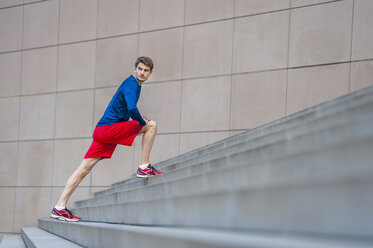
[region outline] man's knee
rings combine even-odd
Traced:
[[[144,128],[144,130],[145,132],[150,131],[151,131],[155,132],[157,128],[157,124],[156,121],[152,120],[150,120]]]
[[[156,121],[152,120],[148,122],[147,123],[145,126],[143,126],[140,132],[141,133],[145,133],[150,131],[152,132],[156,132],[157,128],[157,124]]]
[[[150,128],[156,129],[157,128],[157,124],[156,121],[152,120],[147,123],[148,124]]]

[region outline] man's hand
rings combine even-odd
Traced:
[[[151,119],[145,116],[143,116],[143,119],[148,123],[150,120],[151,122]]]

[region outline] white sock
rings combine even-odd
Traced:
[[[147,168],[149,164],[148,162],[147,164],[139,165],[139,168],[143,170]]]
[[[57,206],[56,204],[55,209],[58,209],[56,210],[60,211],[66,208],[65,206]]]

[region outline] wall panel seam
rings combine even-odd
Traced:
[[[231,22],[233,22],[232,33],[232,40],[231,59],[231,63],[230,80],[229,105],[228,128],[230,130],[231,130],[232,122],[232,94],[234,69],[234,57],[235,39],[235,27],[236,21],[235,19]],[[233,11],[234,11],[233,15],[235,16],[235,14],[236,0],[234,0],[233,3]]]
[[[287,68],[286,73],[285,98],[285,111],[284,115],[286,116],[288,113],[288,81],[289,69],[290,51],[290,46],[291,28],[291,22],[292,10],[289,10],[289,14],[288,31],[288,45],[287,50],[288,48],[287,55]],[[290,6],[291,4],[291,0],[290,1]]]
[[[25,3],[13,5],[5,7],[0,8],[0,11],[6,9],[18,7],[27,5],[36,4],[42,2],[49,1],[51,0],[41,0],[39,1],[32,2],[30,3]]]
[[[97,51],[98,47],[97,45],[97,41],[95,41],[95,52],[94,59],[95,63],[94,64],[94,77],[93,100],[92,127],[92,132],[94,131],[95,125],[95,121],[96,103],[96,91],[97,89],[96,84],[96,80],[97,72],[96,74],[97,66]],[[98,33],[99,17],[99,0],[96,0],[96,38],[98,37]],[[89,177],[88,190],[89,188],[88,194],[91,195],[93,194],[91,187],[92,187],[92,181],[93,173],[89,173]]]
[[[185,80],[181,79],[180,92],[180,105],[179,109],[180,115],[178,131],[179,135],[179,139],[178,154],[182,153],[181,152],[181,136],[180,132],[181,132],[182,121],[182,117],[183,111],[182,113],[183,101],[183,89],[184,81]],[[186,12],[186,1],[188,0],[184,0],[184,19],[183,34],[182,45],[181,72],[181,76],[183,79],[184,71],[184,59],[185,41],[185,30]]]
[[[57,99],[58,83],[59,63],[60,59],[59,61],[60,46],[58,46],[57,51],[56,76],[55,81],[56,79],[56,86],[54,102],[54,115],[53,126],[54,130],[53,137],[53,149],[52,160],[51,179],[51,185],[53,185],[54,184],[53,179],[54,170],[55,166],[55,147],[56,139],[55,141],[56,133],[56,121],[57,115],[56,117],[57,103]],[[57,39],[58,44],[60,40],[60,30],[61,20],[60,22],[61,14],[61,4],[60,0],[59,0],[58,7],[59,8],[58,13],[58,22]],[[53,197],[53,192],[51,189],[50,196],[51,202]]]
[[[352,54],[353,44],[353,40],[354,34],[353,36],[354,30],[353,28],[354,26],[355,7],[355,0],[352,0],[352,14],[351,25],[350,48],[350,60],[349,77],[349,87],[348,91],[350,94],[351,90],[351,79],[352,61]]]

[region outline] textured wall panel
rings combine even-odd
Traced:
[[[19,157],[17,181],[17,186],[52,186],[53,157],[54,149],[54,140],[48,140],[45,141],[20,142],[19,147]]]
[[[351,75],[350,90],[353,91],[372,85],[373,85],[373,61],[361,61],[363,62],[359,62],[351,63]]]
[[[14,210],[15,202],[15,193],[16,189],[14,188],[0,188],[0,198],[3,199],[0,203],[0,207],[5,214],[0,215],[0,224],[1,222],[0,228],[0,232],[6,232],[8,233],[13,232],[14,219],[14,215],[15,209]]]
[[[27,5],[24,6],[24,21],[23,44],[23,48],[37,47],[49,45],[53,45],[58,43],[59,9],[59,0],[51,0],[49,1],[44,1]]]
[[[0,98],[0,141],[2,141],[17,140],[19,136],[19,118],[20,98],[18,97],[14,97],[12,98]]]
[[[17,177],[18,155],[18,146],[17,142],[9,142],[5,143],[0,143],[0,156],[1,160],[0,171],[0,186],[16,186],[17,184]]]
[[[242,72],[283,68],[287,67],[288,45],[289,15],[289,11],[281,11],[283,12],[278,12],[242,18],[235,20],[234,47],[233,60],[233,68],[234,72]]]
[[[350,59],[351,36],[353,0],[346,1],[338,1],[333,3],[313,6],[304,8],[295,9],[291,11],[290,24],[289,67],[346,61]]]
[[[227,74],[231,72],[232,57],[233,29],[233,23],[232,19],[227,21],[217,22],[185,27],[184,47],[183,78],[190,78],[203,76]]]
[[[96,42],[94,41],[92,42],[87,42],[74,44],[70,45],[60,46],[59,49],[58,65],[57,88],[58,91],[68,90],[72,90],[88,88],[93,88],[95,84],[95,70],[96,48]]]
[[[149,80],[150,81],[156,81],[167,80],[180,79],[182,74],[182,62],[183,40],[183,28],[178,28],[176,29],[171,29],[147,33],[140,34],[139,39],[139,56],[148,56],[153,60],[154,64],[154,72]]]
[[[21,86],[21,76],[22,56],[22,52],[17,52],[13,53],[0,54],[0,97],[7,96],[14,96],[20,94]]]
[[[49,94],[47,95],[43,95],[23,97],[21,98],[20,115],[20,140],[35,139],[54,139],[55,115],[55,106],[56,94]]]
[[[354,10],[353,31],[352,54],[352,60],[361,59],[373,58],[373,47],[372,43],[373,39],[373,14],[372,16],[373,8],[373,1],[369,0],[356,0],[354,3]]]
[[[228,130],[229,126],[230,96],[231,78],[229,75],[224,77],[218,77],[183,81],[182,103],[181,132],[200,131],[205,131]]]
[[[349,64],[343,64],[339,65],[335,65],[314,67],[290,70],[289,69],[288,83],[287,106],[287,115],[292,113],[328,100],[340,96],[349,92],[349,71],[350,67]]]
[[[93,128],[93,121],[94,93],[92,89],[87,91],[81,91],[65,93],[61,93],[57,94],[56,105],[56,116],[55,137],[58,138],[83,137],[91,137]]]
[[[263,13],[280,10],[289,8],[290,6],[290,0],[264,0],[266,1],[260,0],[236,0],[235,3],[235,16],[251,15],[254,14]]]
[[[231,129],[244,129],[253,128],[270,121],[281,117],[285,115],[286,89],[286,85],[287,73],[285,69],[280,71],[276,71],[253,73],[233,76],[232,92],[231,115]]]
[[[133,33],[138,31],[139,5],[140,0],[98,0],[98,37],[106,37],[115,35],[119,35],[129,33]]]
[[[23,14],[23,7],[16,7],[14,8],[9,8],[0,10],[0,52],[15,50],[22,48],[22,36]]]
[[[22,77],[22,81],[21,94],[32,94],[52,92],[56,92],[57,76],[57,47],[52,47],[46,48],[26,51],[23,52]]]
[[[185,7],[185,25],[189,24],[209,21],[218,20],[229,18],[232,18],[234,15],[234,0],[205,0],[202,2],[199,0],[186,0]]]
[[[139,21],[140,31],[149,30],[179,26],[184,24],[184,0],[160,0],[156,1],[150,0],[140,0],[140,16]]]
[[[97,26],[97,0],[60,0],[60,17],[59,38],[59,42],[62,43],[76,41],[87,40],[96,38]]]
[[[121,37],[102,40],[97,41],[96,71],[96,87],[103,86],[107,86],[120,85],[124,79],[133,73],[135,65],[135,61],[137,57],[137,44],[138,40],[137,35],[127,36]]]

